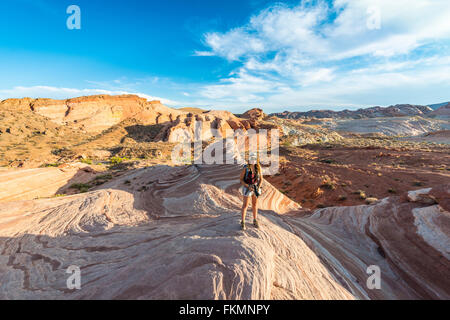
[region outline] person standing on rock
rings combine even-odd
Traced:
[[[261,185],[263,181],[263,177],[261,167],[256,155],[252,154],[249,157],[249,162],[244,167],[240,175],[240,182],[242,186],[241,190],[244,197],[243,200],[243,204],[241,212],[241,229],[244,230],[246,229],[245,224],[245,219],[249,202],[251,196],[252,199],[253,223],[256,228],[259,228],[259,224],[257,219],[258,211],[258,198],[261,193]]]

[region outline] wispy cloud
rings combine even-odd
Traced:
[[[278,4],[263,10],[250,18],[247,24],[222,33],[212,32],[204,34],[204,41],[208,55],[213,55],[241,64],[229,77],[221,79],[219,83],[203,86],[199,94],[220,103],[245,102],[252,104],[301,106],[318,105],[327,106],[364,104],[370,98],[376,104],[387,99],[383,90],[389,90],[391,99],[396,100],[393,90],[398,90],[400,98],[412,84],[416,90],[411,97],[436,94],[437,90],[442,93],[449,78],[445,74],[450,68],[449,54],[450,36],[450,2],[446,0],[358,0],[336,0],[329,2],[319,1],[302,1],[297,7]],[[372,28],[369,21],[379,17],[379,28]]]
[[[215,56],[216,54],[214,52],[210,51],[194,51],[193,56]]]

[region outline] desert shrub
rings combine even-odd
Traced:
[[[321,187],[331,190],[335,190],[336,188],[336,184],[333,182],[326,182],[322,185],[321,186]]]
[[[343,201],[347,200],[347,197],[345,195],[341,195],[338,197],[338,201]]]
[[[95,185],[99,185],[103,184],[108,181],[112,179],[114,177],[110,174],[106,174],[102,175],[95,177],[93,181],[91,182]]]
[[[56,148],[58,149],[54,149],[50,152],[54,155],[59,155],[64,151],[68,149],[65,148]]]
[[[47,163],[40,166],[43,168],[48,167],[58,167],[62,164],[60,163]]]
[[[81,159],[80,162],[85,164],[92,165],[93,163],[93,161],[92,160],[87,158],[88,159]]]
[[[128,161],[129,159],[125,157],[124,157],[115,156],[110,158],[110,164],[114,166],[115,165],[117,165],[125,161]]]
[[[357,190],[359,191],[356,191],[353,193],[358,195],[360,199],[365,200],[367,197],[365,192],[361,190]]]
[[[95,180],[110,180],[114,177],[110,174],[106,174],[102,175],[95,177],[94,181]]]
[[[321,160],[320,161],[320,162],[328,164],[337,164],[337,161],[332,159],[323,159]]]
[[[69,149],[65,148],[56,148],[58,149],[54,149],[50,152],[54,155],[55,155],[66,158],[73,158],[76,156],[75,152]]]
[[[80,183],[75,183],[77,184],[73,184],[69,187],[72,189],[76,189],[80,192],[83,193],[88,192],[91,187],[91,185],[90,184]]]
[[[397,192],[394,188],[390,188],[389,187],[388,192],[392,194],[396,194]]]
[[[321,187],[325,188],[329,190],[335,190],[336,188],[337,187],[335,182],[330,179],[332,178],[326,177],[321,186]]]

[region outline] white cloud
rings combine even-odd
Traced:
[[[82,96],[93,95],[115,95],[132,94],[137,95],[150,101],[153,100],[159,100],[163,103],[169,105],[178,105],[178,102],[158,97],[136,92],[119,91],[98,89],[85,89],[69,88],[46,86],[31,86],[29,87],[17,86],[10,89],[0,89],[0,99],[29,97],[34,98],[43,98],[64,99]]]
[[[211,54],[213,53],[220,56],[225,57],[229,60],[236,60],[247,53],[260,53],[265,51],[264,42],[260,39],[251,35],[244,29],[235,29],[224,34],[212,33],[206,34],[205,39],[206,43],[212,48]]]
[[[240,70],[239,73],[229,78],[222,80],[220,84],[216,84],[203,87],[201,95],[204,97],[214,100],[224,99],[231,102],[237,100],[242,102],[259,101],[263,99],[254,94],[269,92],[275,92],[279,85],[275,82],[251,75],[244,70]]]
[[[218,104],[240,101],[271,106],[286,104],[293,106],[317,105],[330,106],[338,102],[350,106],[366,100],[362,95],[371,92],[366,96],[374,99],[373,104],[377,104],[377,94],[382,101],[386,96],[382,90],[405,92],[409,86],[415,86],[418,93],[437,92],[429,87],[433,83],[445,87],[442,83],[449,80],[442,71],[448,69],[450,64],[448,51],[442,50],[438,46],[448,50],[450,35],[450,0],[357,0],[335,0],[330,3],[319,1],[302,1],[298,6],[276,5],[268,8],[251,17],[248,23],[223,33],[213,32],[206,34],[204,39],[208,55],[215,55],[231,61],[240,61],[241,65],[232,75],[215,84],[204,86],[200,92],[201,96],[214,100]],[[374,12],[380,12],[380,29],[368,28],[368,20]]]
[[[309,71],[305,72],[303,77],[302,78],[300,83],[304,86],[309,86],[316,83],[321,82],[328,82],[332,81],[335,77],[334,73],[333,75],[333,70],[328,68],[320,68],[313,71]]]
[[[196,56],[214,56],[215,54],[214,52],[210,51],[195,51],[193,55]]]
[[[435,97],[426,95],[427,92],[433,93],[435,89],[445,92],[444,90],[449,87],[450,81],[450,66],[436,66],[438,67],[419,69],[421,70],[413,69],[403,72],[379,72],[375,70],[367,70],[364,72],[357,72],[344,75],[332,82],[315,86],[308,87],[308,90],[298,90],[294,88],[290,88],[281,93],[273,95],[267,100],[265,105],[269,108],[275,109],[281,106],[292,106],[345,107],[353,108],[366,106],[394,104],[397,103],[412,103],[423,104],[432,103],[436,98],[436,101],[445,101],[449,99],[448,92],[446,96],[444,95]],[[357,99],[360,103],[353,103]],[[396,96],[391,96],[393,91]]]

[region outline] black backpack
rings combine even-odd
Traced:
[[[246,170],[244,178],[244,181],[247,181],[247,178],[250,171],[249,167],[246,163],[244,166],[244,167]],[[258,180],[259,178],[259,173],[257,169],[256,168],[257,178]]]

